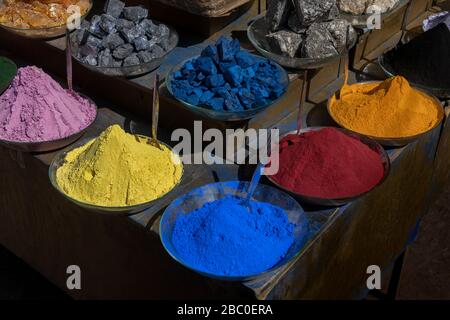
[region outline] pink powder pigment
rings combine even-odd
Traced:
[[[27,66],[19,69],[9,88],[0,97],[0,139],[11,141],[30,142],[37,142],[55,140],[67,137],[84,129],[93,121],[96,115],[96,109],[94,105],[74,92],[72,93],[65,89],[42,70],[34,66]]]

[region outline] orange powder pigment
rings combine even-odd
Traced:
[[[405,78],[397,76],[380,83],[356,84],[344,87],[341,91],[340,100],[333,96],[330,101],[330,114],[337,123],[346,128],[359,133],[375,137],[388,138],[410,137],[427,131],[434,127],[442,118],[442,114],[435,100],[426,94],[411,87]]]

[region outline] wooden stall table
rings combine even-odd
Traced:
[[[387,150],[391,160],[391,174],[381,186],[358,200],[341,207],[331,208],[305,207],[309,221],[308,228],[309,240],[296,258],[284,267],[249,282],[227,282],[206,278],[181,266],[166,253],[159,239],[158,228],[160,214],[172,199],[196,187],[219,180],[247,179],[252,172],[246,166],[226,165],[185,165],[185,180],[168,197],[158,200],[152,208],[130,217],[95,214],[70,202],[53,189],[48,178],[48,165],[57,153],[23,154],[0,147],[0,154],[2,182],[0,186],[0,243],[22,259],[71,296],[78,299],[179,298],[322,299],[364,298],[367,293],[366,282],[368,265],[378,265],[386,276],[397,257],[401,255],[414,238],[419,220],[426,212],[435,192],[442,183],[441,177],[448,174],[447,157],[450,131],[445,123],[420,139],[402,148],[394,148]],[[153,73],[133,79],[107,78],[74,64],[75,82],[80,91],[90,95],[99,106],[99,116],[85,137],[95,137],[110,124],[118,123],[129,131],[150,135],[151,94]],[[250,121],[230,125],[199,118],[187,111],[166,94],[161,95],[160,139],[170,145],[170,133],[174,128],[191,127],[194,120],[205,120],[204,127],[279,128],[283,132],[293,130],[296,125],[299,89],[303,81],[293,74],[289,92],[282,100]],[[64,38],[46,42],[21,39],[0,30],[0,48],[13,58],[42,66],[48,71],[60,76],[64,76]],[[175,49],[158,71],[164,78],[171,66],[200,50],[223,34],[242,35],[250,18],[254,15],[254,8],[219,33],[199,42],[188,44]],[[325,104],[309,104],[303,109],[302,120],[310,126],[334,125],[327,115]],[[70,265],[79,265],[82,273],[82,290],[68,290],[66,269]],[[343,79],[337,79],[335,83],[325,85],[337,89]]]

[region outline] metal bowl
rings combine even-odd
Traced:
[[[23,152],[47,152],[60,149],[78,140],[87,130],[95,121],[98,115],[98,110],[96,104],[89,98],[81,94],[79,95],[88,100],[95,109],[95,116],[92,121],[83,129],[69,136],[59,139],[54,140],[33,142],[13,141],[6,140],[0,139],[0,144],[1,144],[8,148]]]
[[[355,32],[350,33],[351,39],[347,49],[337,55],[332,56],[320,59],[308,58],[293,58],[271,51],[271,47],[267,39],[266,35],[270,33],[265,17],[260,15],[250,24],[247,30],[247,35],[250,41],[259,53],[268,58],[275,61],[284,67],[295,69],[319,69],[339,59],[356,44],[357,37]]]
[[[388,155],[381,145],[375,141],[362,135],[340,128],[336,128],[332,127],[349,136],[357,139],[379,154],[384,168],[384,174],[381,180],[368,191],[348,197],[340,198],[323,198],[300,194],[281,185],[273,180],[272,176],[267,175],[268,180],[276,186],[290,194],[299,201],[313,205],[322,206],[329,206],[334,207],[343,205],[354,201],[370,192],[381,185],[389,175],[390,171],[390,160]],[[319,131],[328,127],[308,127],[310,128],[301,129],[299,133],[303,133],[313,131]],[[292,134],[297,134],[296,130],[287,133],[281,136],[280,140],[285,137]]]
[[[244,198],[247,194],[249,182],[237,181],[231,181],[209,184],[193,190],[186,194],[174,200],[166,209],[161,218],[159,231],[162,244],[170,256],[184,266],[198,273],[211,278],[230,281],[245,281],[250,280],[282,267],[291,261],[298,255],[308,239],[307,224],[307,218],[302,208],[292,197],[280,190],[266,185],[259,184],[256,189],[253,200],[270,203],[284,209],[290,222],[295,224],[294,233],[294,242],[283,259],[271,268],[258,274],[239,276],[227,276],[209,273],[198,269],[191,265],[180,257],[172,242],[172,235],[175,223],[178,218],[188,214],[194,210],[200,208],[205,204],[222,198],[226,196],[236,196]]]
[[[339,91],[336,92],[328,99],[327,108],[328,113],[333,120],[340,126],[344,128],[349,131],[366,136],[376,141],[382,145],[388,147],[399,147],[404,146],[414,141],[427,134],[434,129],[440,125],[444,118],[445,113],[442,105],[438,99],[425,91],[419,88],[412,86],[415,89],[426,95],[433,100],[438,111],[438,116],[439,118],[437,122],[433,127],[426,131],[412,136],[404,137],[378,137],[365,134],[354,131],[348,128],[338,121],[333,115],[330,109],[332,103],[336,98],[336,96]],[[375,83],[380,83],[383,81],[368,81],[364,82],[356,83],[361,85]]]
[[[263,110],[279,101],[285,94],[289,85],[289,77],[287,72],[279,65],[273,62],[280,73],[279,81],[285,89],[284,93],[276,99],[265,105],[252,109],[235,112],[213,110],[199,105],[194,105],[176,97],[173,92],[172,85],[171,83],[175,72],[181,69],[185,63],[198,58],[197,56],[186,60],[173,67],[166,78],[165,84],[170,94],[184,106],[189,110],[205,117],[217,120],[226,121],[238,121],[250,119]],[[265,61],[268,59],[255,55],[251,55],[256,59],[261,61]]]
[[[95,66],[88,64],[84,62],[78,58],[78,52],[79,48],[78,43],[76,39],[76,34],[72,34],[71,37],[72,55],[75,60],[82,65],[87,68],[93,71],[109,76],[115,76],[132,77],[141,75],[149,72],[158,68],[162,63],[169,53],[173,51],[176,47],[178,45],[179,39],[178,33],[172,27],[168,26],[170,30],[169,48],[162,57],[154,59],[148,62],[136,65],[116,67],[105,67]],[[156,25],[160,25],[160,21],[152,20]]]
[[[341,18],[345,19],[355,27],[363,28],[367,28],[367,20],[373,16],[373,14],[369,14],[355,15],[340,10],[340,14]],[[400,0],[394,7],[389,10],[385,12],[380,14],[380,18],[382,22],[386,17],[388,17],[389,16],[399,8],[404,6],[410,0]]]
[[[11,60],[5,57],[0,56],[0,95],[7,89],[17,73],[17,65]]]
[[[437,88],[428,86],[410,81],[410,84],[415,87],[427,92],[433,95],[442,99],[449,99],[450,97],[450,88]],[[378,63],[386,75],[390,77],[399,75],[390,64],[387,59],[386,56],[387,53],[384,54],[378,57]]]
[[[66,34],[67,24],[52,27],[44,28],[34,28],[30,29],[16,28],[1,24],[0,23],[0,27],[8,31],[16,34],[23,37],[35,39],[47,39],[60,37]],[[90,0],[90,4],[88,9],[85,14],[81,16],[80,21],[83,21],[87,16],[92,8],[93,4],[93,0]]]
[[[151,207],[160,199],[166,196],[175,190],[180,184],[184,175],[184,167],[182,167],[182,173],[180,181],[168,192],[161,197],[147,202],[130,206],[112,207],[102,206],[89,203],[78,200],[70,196],[61,189],[57,182],[56,175],[58,169],[65,163],[65,159],[68,153],[77,148],[80,147],[93,140],[94,139],[83,139],[66,149],[57,154],[52,161],[49,167],[49,178],[52,185],[60,194],[70,201],[79,206],[93,212],[102,214],[115,215],[122,215],[127,216],[139,213]],[[148,136],[136,135],[141,139],[146,140],[150,139]],[[159,140],[159,143],[172,150],[169,146]]]
[[[361,67],[361,70],[355,73],[356,81],[359,82],[370,81],[379,80],[377,81],[385,80],[388,78],[383,70],[379,65],[376,60],[366,61]]]

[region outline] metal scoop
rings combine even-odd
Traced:
[[[159,75],[160,74],[156,73],[154,81],[153,92],[153,97],[152,118],[152,140],[149,140],[148,143],[153,145],[157,147],[161,150],[163,150],[157,138],[157,132],[159,116]]]

